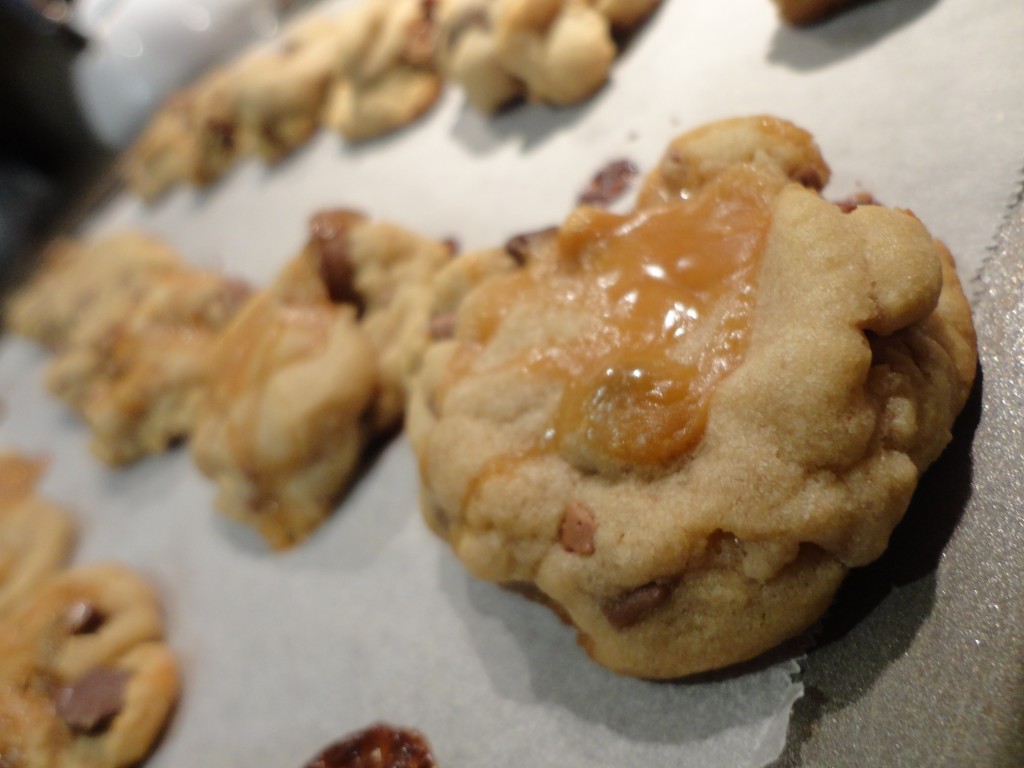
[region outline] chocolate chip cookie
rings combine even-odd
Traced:
[[[469,104],[485,113],[492,113],[519,98],[556,105],[574,104],[589,98],[607,81],[612,64],[618,52],[614,34],[634,27],[652,12],[661,0],[444,0],[438,0],[436,14],[438,20],[437,59],[446,77],[462,86]]]
[[[351,211],[324,211],[312,217],[310,240],[269,287],[252,300],[217,340],[209,387],[194,431],[193,450],[199,468],[218,483],[218,506],[226,515],[255,526],[273,548],[284,548],[302,541],[325,519],[357,469],[365,447],[374,439],[398,428],[404,411],[406,386],[428,342],[431,304],[428,284],[451,256],[447,246]]]
[[[452,338],[434,342],[412,391],[408,431],[420,465],[424,517],[476,577],[519,588],[545,602],[576,627],[581,645],[596,661],[620,673],[650,678],[678,677],[747,660],[805,629],[821,615],[848,570],[878,558],[907,506],[921,472],[940,454],[971,387],[976,363],[973,323],[949,253],[911,212],[874,205],[838,206],[821,198],[830,171],[808,133],[777,118],[755,117],[716,122],[675,139],[640,191],[637,208],[626,216],[581,206],[560,226],[514,243],[520,268],[486,280],[468,292],[455,314]]]
[[[442,79],[434,63],[434,3],[421,0],[364,0],[359,6],[342,17],[340,23],[348,27],[348,39],[339,52],[335,66],[335,73],[323,119],[325,124],[338,131],[349,141],[362,141],[393,131],[416,120],[434,104],[441,92]]]
[[[163,628],[158,599],[151,586],[126,566],[101,564],[72,568],[52,576],[0,623],[0,763],[17,766],[88,766],[114,768],[136,764],[149,753],[171,713],[179,695],[180,682],[176,658],[162,640]]]

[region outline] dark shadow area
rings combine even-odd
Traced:
[[[851,572],[838,592],[828,613],[806,637],[812,644],[801,677],[806,694],[795,704],[784,754],[774,765],[779,768],[801,765],[801,749],[818,732],[820,725],[863,697],[894,662],[906,654],[935,605],[937,569],[944,552],[959,524],[971,497],[973,440],[982,412],[982,378],[980,369],[972,393],[953,429],[953,439],[939,459],[924,473],[905,517],[892,534],[888,548],[876,562]]]
[[[979,371],[971,396],[954,425],[952,442],[922,476],[906,514],[894,531],[884,554],[871,565],[851,571],[841,587],[815,638],[815,645],[819,648],[840,640],[876,608],[895,589],[933,575],[945,548],[959,522],[971,493],[973,435],[981,416],[982,377]],[[926,614],[926,606],[922,606],[922,620]]]
[[[580,120],[600,97],[600,92],[583,103],[571,106],[557,107],[522,102],[507,108],[496,115],[488,116],[479,112],[465,101],[461,104],[458,117],[451,131],[452,139],[476,156],[486,155],[515,140],[524,152],[542,143],[552,136],[569,128]]]
[[[771,682],[757,672],[767,673],[770,663],[766,660],[716,676],[709,675],[674,681],[646,681],[618,675],[594,663],[576,643],[573,629],[560,621],[548,608],[494,584],[479,581],[468,575],[447,551],[440,557],[441,586],[460,615],[497,695],[512,700],[550,704],[566,710],[582,720],[607,728],[637,743],[681,747],[778,714],[786,706],[785,695],[789,683],[786,670],[774,670]]]
[[[940,0],[870,0],[845,10],[822,22],[807,27],[793,27],[780,22],[771,44],[768,58],[770,62],[802,71],[811,71],[823,68],[843,59],[856,55],[928,12]]]
[[[75,100],[71,78],[71,64],[85,46],[85,41],[65,26],[46,19],[29,4],[0,2],[0,117],[0,297],[29,272],[40,247],[57,232],[67,226],[73,203],[102,173],[112,161],[113,153],[101,146],[88,129]]]

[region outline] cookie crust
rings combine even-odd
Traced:
[[[714,382],[690,436],[664,429],[666,408],[642,410],[626,385],[608,384],[583,405],[591,426],[569,441],[558,415],[572,380],[523,361],[555,357],[606,333],[574,296],[591,291],[597,277],[585,262],[566,257],[566,242],[582,224],[601,220],[585,208],[573,214],[557,234],[535,245],[526,257],[525,274],[487,281],[469,295],[457,314],[454,339],[434,345],[415,388],[408,430],[420,461],[424,518],[475,576],[502,583],[528,584],[576,626],[581,644],[599,663],[626,674],[656,679],[686,675],[749,659],[807,628],[824,611],[847,570],[877,558],[908,504],[920,473],[940,453],[974,380],[975,346],[970,314],[948,252],[906,211],[863,205],[848,213],[819,196],[829,172],[809,134],[782,120],[760,117],[723,121],[685,135],[674,142],[640,194],[640,211],[682,215],[731,178],[761,185],[768,210],[741,361]],[[670,357],[701,356],[707,324],[687,330],[697,347],[666,346]],[[727,317],[742,291],[709,308],[709,317]],[[563,280],[565,301],[553,301],[545,283]],[[627,434],[622,450],[601,437]],[[625,362],[613,344],[609,367]],[[631,432],[624,412],[643,427]],[[646,429],[664,440],[645,442]]]

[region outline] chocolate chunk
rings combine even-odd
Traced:
[[[878,203],[870,193],[860,192],[835,203],[843,213],[850,213],[858,207],[862,205],[878,205]]]
[[[414,67],[428,68],[433,66],[435,41],[434,26],[429,17],[424,16],[416,20],[409,30],[405,46],[402,55],[404,61]]]
[[[461,245],[458,239],[450,237],[443,240],[442,243],[449,252],[450,255],[454,256],[458,254],[461,249]]]
[[[305,768],[434,768],[436,764],[429,745],[424,736],[415,730],[398,728],[383,724],[376,724],[346,737],[328,747],[307,764]]]
[[[355,286],[355,270],[350,257],[347,233],[358,223],[364,219],[363,215],[351,210],[341,209],[317,212],[310,221],[311,243],[316,249],[320,259],[320,273],[331,299],[334,303],[347,303],[362,307],[362,300]]]
[[[55,707],[57,716],[72,730],[83,733],[95,733],[104,730],[123,707],[123,692],[131,676],[131,671],[112,667],[98,667],[57,691],[55,698]]]
[[[623,629],[631,626],[639,622],[668,601],[672,593],[673,583],[659,580],[648,583],[621,595],[605,603],[602,607],[603,612],[610,623],[617,629]]]
[[[454,334],[456,323],[455,312],[446,312],[433,316],[430,321],[429,328],[430,339],[438,340],[451,338]]]
[[[90,634],[98,630],[106,619],[105,615],[87,601],[77,601],[71,605],[65,615],[65,623],[69,633],[73,635]]]
[[[529,257],[530,252],[540,242],[557,234],[557,227],[549,227],[543,229],[514,236],[507,241],[504,246],[505,251],[514,258],[519,265],[525,265]]]
[[[820,190],[824,187],[826,180],[818,169],[812,168],[805,168],[798,171],[793,177],[795,181],[811,189]]]
[[[628,190],[639,172],[638,167],[628,160],[622,159],[611,162],[598,172],[579,196],[578,203],[582,205],[604,206],[613,202]]]
[[[225,151],[230,151],[234,148],[235,140],[235,126],[229,121],[218,119],[210,119],[207,126],[213,140],[219,147]]]
[[[584,555],[592,555],[595,550],[594,537],[597,526],[593,513],[587,506],[577,501],[571,501],[566,507],[559,533],[560,544],[567,552]]]

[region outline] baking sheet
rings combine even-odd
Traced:
[[[442,544],[428,534],[415,509],[414,462],[402,438],[385,448],[322,530],[299,550],[270,554],[254,536],[212,513],[213,490],[183,449],[115,473],[88,457],[86,433],[76,419],[41,390],[45,353],[18,339],[0,342],[0,444],[51,457],[42,491],[72,507],[82,526],[77,562],[114,558],[134,564],[158,583],[167,607],[170,642],[183,660],[186,688],[181,708],[151,765],[298,766],[327,742],[373,721],[386,720],[423,729],[443,766],[595,765],[761,766],[783,753],[790,711],[803,689],[795,656],[696,681],[655,684],[619,678],[589,663],[562,625],[544,609],[467,577]],[[561,111],[530,106],[489,121],[466,110],[456,89],[449,90],[426,120],[394,136],[353,149],[326,132],[276,169],[246,161],[209,191],[177,190],[153,209],[124,194],[113,198],[83,226],[85,235],[138,226],[165,239],[192,261],[263,283],[301,246],[309,214],[322,206],[351,206],[436,237],[454,237],[469,249],[562,220],[589,176],[607,161],[626,156],[647,171],[677,133],[718,117],[767,112],[793,120],[814,133],[835,175],[825,194],[836,199],[866,190],[885,203],[911,208],[952,249],[976,302],[988,288],[974,280],[1017,183],[1024,138],[1024,80],[1015,76],[1024,62],[1024,6],[992,0],[878,0],[812,30],[784,29],[768,0],[665,0],[665,5],[630,45],[604,91],[586,105]],[[895,595],[919,618],[898,633],[877,618],[892,607],[881,594],[823,649],[844,649],[841,665],[814,651],[804,662],[803,678],[813,678],[818,657],[833,686],[870,690],[927,626],[927,617],[959,593],[957,570],[938,571],[951,582],[935,589],[936,568],[970,495],[943,494],[946,474],[963,490],[972,430],[962,428],[949,471],[939,475],[938,496],[953,499],[934,553]],[[829,712],[851,711],[862,696],[851,695],[799,717],[784,758],[792,764],[841,764],[817,758],[808,732]],[[1004,505],[974,512],[1002,526],[1016,510]],[[854,737],[842,746],[819,754],[854,756]],[[797,707],[817,700],[818,683]],[[1002,692],[963,690],[965,698]]]

